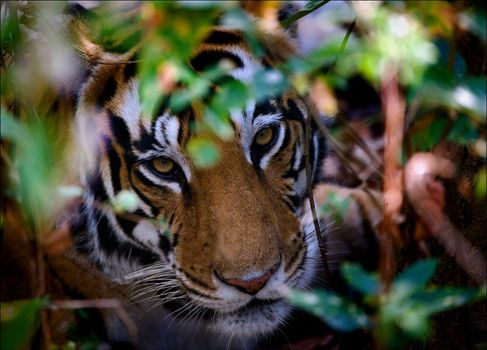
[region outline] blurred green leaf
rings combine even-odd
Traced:
[[[485,123],[487,108],[485,104],[486,96],[486,86],[484,78],[474,77],[457,78],[444,66],[440,65],[436,65],[429,68],[425,74],[423,81],[419,84],[411,89],[410,98],[415,98],[423,107],[446,107],[467,113],[471,117],[480,122]]]
[[[35,298],[33,299],[4,303],[0,303],[1,317],[1,327],[0,348],[3,350],[9,350],[24,349],[40,324],[40,313],[46,302],[47,298]]]
[[[216,144],[209,138],[202,136],[197,136],[190,139],[187,145],[187,149],[190,157],[194,163],[196,167],[205,168],[211,167],[215,165],[220,159],[220,153]]]
[[[465,288],[457,287],[439,287],[437,288],[427,289],[418,291],[412,294],[410,298],[412,302],[418,305],[417,307],[427,314],[431,314],[455,308],[485,296],[481,290],[477,289],[464,287]]]
[[[445,131],[448,124],[448,117],[440,114],[436,117],[424,128],[413,133],[411,137],[411,145],[414,151],[429,151],[436,145],[437,145],[443,136]]]
[[[294,23],[303,17],[314,11],[327,4],[330,0],[309,0],[303,8],[295,13],[290,17],[282,21],[281,24],[283,27],[287,27]]]
[[[487,172],[485,169],[481,169],[477,174],[476,176],[475,185],[475,194],[478,199],[484,200],[487,194]]]
[[[243,35],[253,54],[258,57],[261,57],[265,52],[260,43],[258,37],[256,28],[255,23],[249,16],[246,12],[241,9],[237,7],[224,12],[225,13],[221,20],[221,24],[226,27],[238,29],[242,31]]]
[[[20,142],[28,136],[28,133],[24,126],[11,114],[2,108],[1,111],[1,126],[0,131],[1,139],[7,139],[14,142]]]
[[[363,269],[357,264],[348,263],[344,263],[341,268],[342,275],[349,285],[358,291],[366,295],[377,295],[380,291],[380,283],[377,274],[372,273],[368,272]]]
[[[330,191],[327,195],[327,199],[325,203],[320,207],[320,215],[331,218],[337,222],[335,223],[342,223],[347,213],[350,203],[350,198],[342,197],[336,192]]]
[[[252,82],[252,92],[257,101],[262,101],[271,97],[273,97],[279,94],[288,88],[289,84],[287,80],[284,76],[279,70],[271,69],[264,69],[257,72],[254,76]]]
[[[487,33],[485,29],[487,25],[487,17],[485,11],[477,11],[473,10],[459,14],[459,22],[471,32],[479,38],[485,43],[487,42]]]
[[[234,138],[234,131],[232,127],[229,122],[228,114],[228,110],[224,108],[220,108],[216,109],[211,107],[204,108],[204,126],[213,132],[222,139],[227,140]]]
[[[289,301],[294,305],[324,320],[327,324],[333,328],[343,332],[348,332],[369,326],[369,321],[364,311],[357,306],[333,292],[321,289],[317,289],[312,291],[302,291],[292,290],[288,296]]]
[[[426,259],[417,262],[407,268],[402,272],[398,276],[393,283],[393,287],[403,285],[410,287],[419,288],[424,286],[432,277],[436,269],[437,265],[437,261],[433,259]]]
[[[464,115],[459,115],[456,119],[448,135],[448,139],[457,143],[462,144],[469,144],[474,142],[478,139],[479,135],[475,125],[471,121],[469,117]]]
[[[115,213],[119,213],[128,212],[132,212],[136,210],[139,204],[139,200],[137,195],[133,191],[129,190],[123,190],[116,194],[116,195],[111,202],[111,205]]]
[[[6,111],[2,110],[1,121],[2,122],[1,135],[2,139],[8,139],[14,146],[12,159],[14,159],[13,166],[9,168],[9,173],[13,188],[12,192],[16,194],[25,213],[31,225],[50,215],[56,204],[60,204],[52,200],[56,196],[55,181],[56,177],[54,137],[51,134],[47,125],[36,119],[27,123],[21,123]]]

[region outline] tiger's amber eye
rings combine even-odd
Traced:
[[[255,138],[255,142],[260,146],[264,146],[268,144],[272,141],[274,134],[274,128],[270,127],[266,127],[258,132]]]
[[[158,172],[164,174],[170,173],[175,168],[175,164],[174,163],[171,159],[163,157],[161,157],[153,160],[152,161],[152,167]]]

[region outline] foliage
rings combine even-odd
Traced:
[[[132,59],[137,65],[143,116],[152,119],[163,106],[177,113],[190,104],[198,107],[200,114],[192,126],[194,133],[185,150],[196,167],[212,167],[219,162],[219,139],[233,138],[233,130],[228,119],[231,111],[244,108],[250,100],[260,100],[277,95],[292,87],[302,96],[318,91],[314,101],[322,115],[338,108],[337,92],[347,89],[351,78],[360,74],[380,95],[381,83],[389,71],[396,70],[407,105],[405,132],[406,158],[419,151],[431,151],[447,141],[464,148],[483,166],[486,160],[486,95],[485,72],[473,69],[468,54],[457,52],[457,35],[472,36],[485,47],[485,13],[446,2],[354,2],[351,9],[355,19],[348,33],[344,33],[343,23],[334,23],[325,40],[303,54],[291,58],[274,68],[262,68],[246,84],[226,78],[232,62],[223,61],[198,75],[186,64],[215,21],[240,29],[257,57],[264,53],[260,38],[263,28],[233,2],[219,1],[141,2],[139,11],[129,11],[121,5],[105,4],[85,16],[92,39],[111,52],[137,52]],[[68,99],[69,82],[74,81],[79,62],[70,58],[69,42],[60,23],[65,2],[3,2],[2,6],[1,37],[1,102],[2,176],[2,196],[18,203],[29,226],[30,239],[38,239],[52,223],[57,212],[71,199],[82,195],[82,189],[68,181],[64,150],[68,147],[73,105],[55,101],[53,95]],[[341,331],[365,329],[373,333],[379,343],[391,348],[402,346],[411,340],[424,339],[431,330],[431,315],[478,299],[482,292],[477,289],[433,286],[429,282],[436,268],[435,261],[425,260],[414,264],[398,276],[389,287],[376,273],[366,272],[357,265],[345,264],[342,269],[342,278],[364,298],[359,302],[349,300],[331,290],[291,291],[289,295],[291,302],[323,319],[331,326]],[[44,298],[2,305],[2,349],[21,348],[39,324],[39,313],[46,303]],[[320,210],[322,216],[330,216],[338,223],[342,223],[350,207],[349,199],[332,193]],[[332,2],[312,0],[280,25],[290,27],[321,9],[339,17]],[[480,167],[472,170],[476,178],[469,184],[479,201],[486,200],[486,171]],[[129,212],[135,208],[134,195],[124,190],[110,204],[118,213]],[[337,153],[341,141],[334,140]]]
[[[30,338],[38,327],[40,323],[40,313],[42,309],[46,304],[47,299],[43,297],[7,303],[2,303],[0,307],[1,318],[1,348],[7,350],[24,349]]]
[[[293,289],[288,296],[289,300],[295,305],[323,319],[328,325],[342,332],[348,332],[360,329],[371,329],[377,341],[388,349],[403,348],[413,340],[424,339],[429,333],[431,329],[431,315],[478,300],[485,297],[485,288],[434,287],[428,284],[436,269],[436,260],[423,260],[417,262],[402,272],[393,282],[388,291],[376,274],[365,271],[358,265],[350,263],[344,264],[341,271],[343,277],[349,285],[363,295],[362,302],[367,309],[329,290],[298,291]]]

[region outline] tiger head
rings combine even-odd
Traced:
[[[309,150],[312,183],[317,181],[324,150],[324,142],[312,121],[308,142],[305,137],[305,124],[311,113],[308,104],[291,90],[261,102],[249,101],[243,111],[230,110],[230,123],[235,134],[231,140],[214,138],[221,158],[213,167],[201,168],[192,163],[185,146],[194,132],[191,126],[199,111],[193,106],[182,112],[174,113],[164,108],[150,119],[142,117],[135,66],[129,56],[105,53],[94,47],[98,57],[80,91],[76,116],[78,132],[85,154],[81,175],[87,189],[82,210],[83,224],[76,236],[76,248],[112,279],[133,285],[142,285],[157,296],[150,301],[178,309],[191,304],[189,309],[212,315],[209,327],[220,334],[244,337],[271,333],[286,319],[291,308],[283,299],[283,290],[289,287],[305,287],[313,276],[318,248],[313,234],[306,234],[299,220],[307,194],[307,179],[305,167],[305,151]],[[235,64],[227,76],[240,81],[247,82],[256,72],[296,53],[283,33],[270,34],[263,44],[267,55],[259,58],[253,55],[239,31],[216,27],[198,49],[190,64],[197,71],[222,59],[229,59]],[[137,208],[130,213],[119,213],[106,205],[125,189],[131,191],[138,199]],[[165,229],[158,224],[161,218],[168,224]]]

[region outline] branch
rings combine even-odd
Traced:
[[[324,268],[325,278],[327,281],[331,281],[331,277],[330,273],[327,259],[326,254],[326,243],[323,239],[321,233],[321,229],[318,220],[316,212],[315,204],[313,196],[312,186],[311,169],[309,155],[309,144],[311,141],[311,135],[310,131],[311,127],[311,119],[309,116],[306,120],[305,127],[305,148],[304,152],[305,164],[306,177],[307,185],[307,190],[310,207],[313,218],[314,227],[318,242],[320,253]]]

